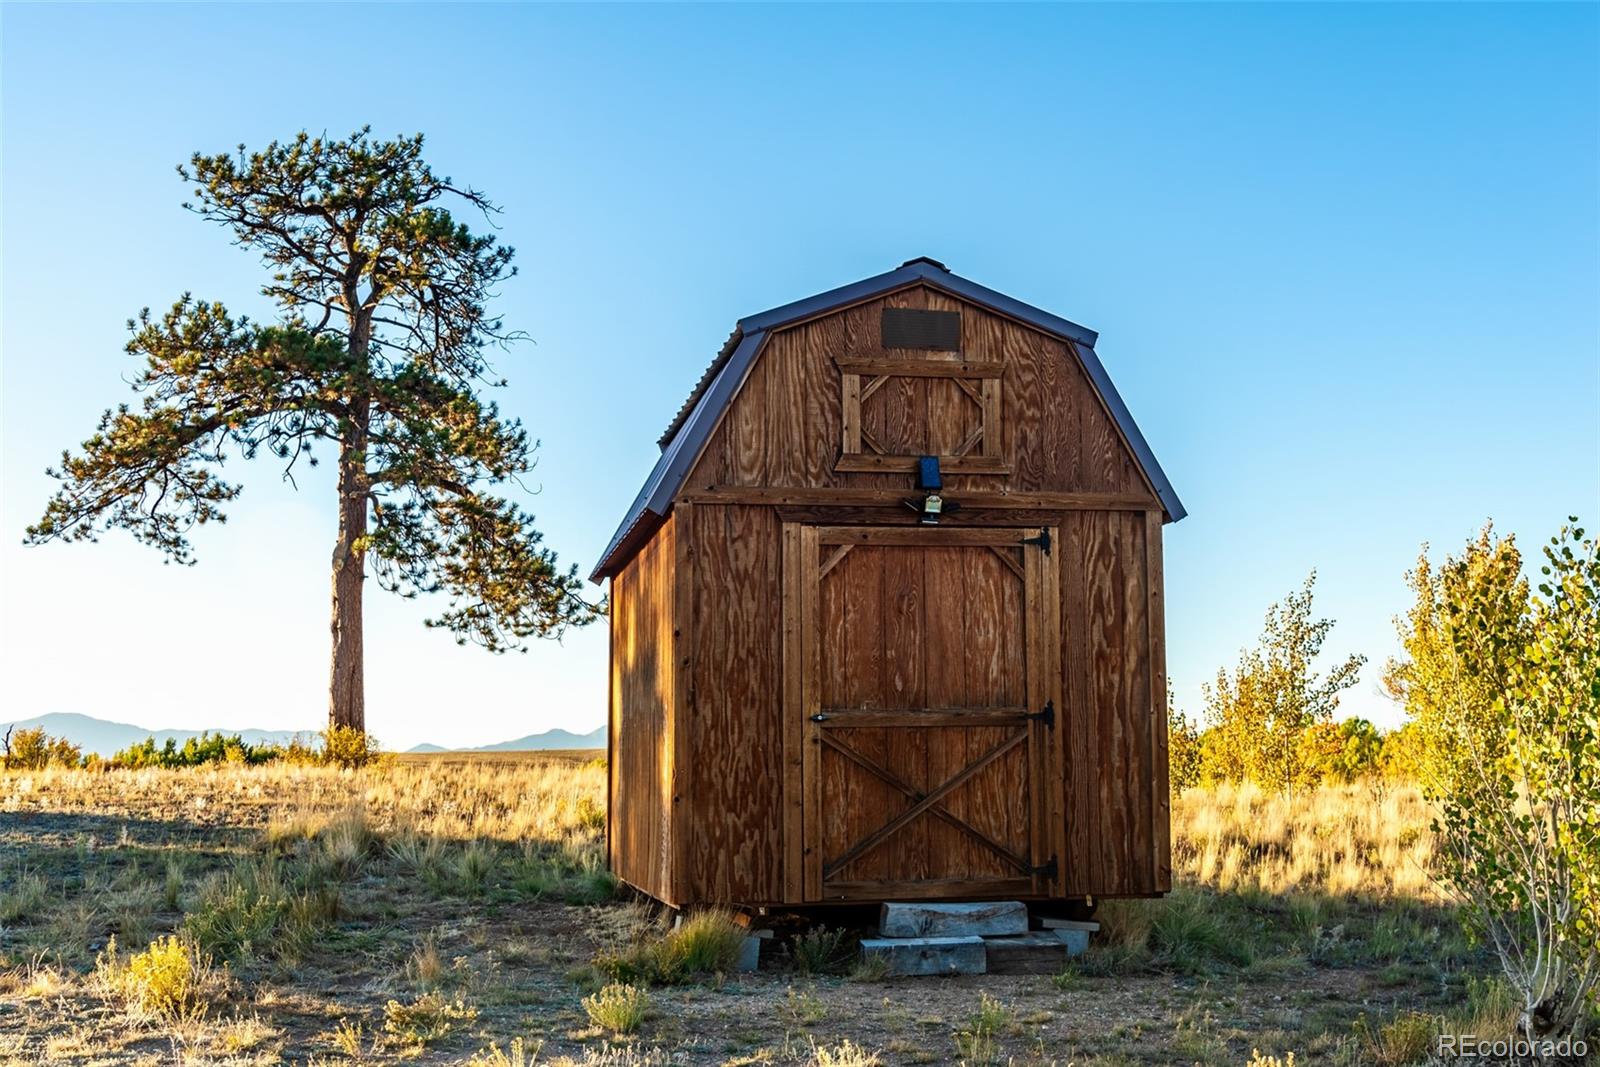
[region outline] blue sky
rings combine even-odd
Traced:
[[[124,320],[188,291],[260,314],[262,269],[218,230],[183,212],[173,166],[191,154],[319,130],[425,131],[434,167],[491,193],[521,267],[498,308],[537,342],[497,358],[511,385],[498,399],[544,442],[532,506],[552,546],[587,571],[652,462],[656,437],[737,317],[932,254],[962,274],[1100,330],[1100,354],[1192,514],[1166,532],[1170,674],[1181,705],[1199,710],[1199,685],[1256,636],[1264,608],[1318,568],[1318,609],[1338,620],[1329,651],[1364,651],[1372,661],[1344,708],[1392,725],[1397,713],[1377,692],[1377,664],[1395,648],[1391,619],[1406,603],[1401,577],[1424,541],[1454,549],[1488,517],[1532,548],[1572,511],[1600,524],[1600,10],[1591,5],[909,7],[37,6],[3,7],[3,415],[4,717],[71,710],[153,726],[318,727],[324,717],[331,484],[319,475],[290,490],[268,463],[234,471],[247,487],[228,524],[198,537],[199,566],[178,570],[117,533],[97,545],[21,547],[51,488],[41,469],[125,395]],[[604,720],[606,635],[599,628],[501,659],[421,629],[425,606],[368,596],[368,725],[388,743],[481,744],[556,725],[587,730]]]

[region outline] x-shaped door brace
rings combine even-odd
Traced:
[[[949,455],[960,458],[966,455],[984,438],[985,424],[981,421]],[[882,374],[874,377],[865,377],[860,387],[859,404],[863,405],[883,384],[896,375]],[[979,408],[980,413],[985,410],[984,400],[979,389],[963,378],[953,377],[945,379],[951,381]],[[862,443],[870,450],[881,455],[887,454],[887,449],[879,443],[865,426],[860,426],[859,431]]]
[[[969,835],[1026,874],[1033,874],[1033,869],[1029,861],[983,833],[944,807],[936,805],[973,776],[1029,737],[1026,725],[1021,731],[999,744],[929,793],[923,794],[881,765],[840,741],[825,729],[820,733],[822,741],[848,759],[875,775],[913,801],[913,805],[824,867],[823,879],[831,878],[853,861],[868,853],[920,815],[926,812]]]

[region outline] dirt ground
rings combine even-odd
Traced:
[[[1430,963],[1427,945],[1328,952],[1386,927],[1382,913],[1354,914],[1333,933],[1270,935],[1244,956],[1203,930],[1194,956],[1119,953],[1100,946],[1061,975],[887,979],[861,974],[799,974],[781,940],[767,943],[760,972],[650,988],[647,1017],[636,1033],[618,1036],[592,1024],[582,1001],[604,982],[592,965],[597,955],[648,934],[647,909],[608,887],[593,900],[533,864],[556,862],[497,838],[449,837],[439,874],[429,882],[405,867],[392,825],[334,884],[338,902],[301,954],[276,960],[264,949],[217,966],[204,1016],[179,1021],[144,1018],[106,995],[94,966],[113,934],[125,950],[186,925],[230,866],[291,841],[310,864],[320,831],[284,829],[285,814],[363,798],[379,820],[391,818],[389,788],[354,778],[179,775],[138,784],[109,779],[11,784],[0,800],[0,1063],[167,1064],[515,1063],[510,1042],[521,1037],[528,1062],[596,1064],[1132,1064],[1245,1064],[1254,1052],[1296,1055],[1296,1063],[1403,1063],[1416,1050],[1382,1029],[1413,1011],[1443,1013],[1460,1004],[1480,962],[1454,948]],[[440,1032],[420,1041],[390,1025],[390,1004],[410,1004],[429,991],[461,1009]],[[480,840],[493,844],[482,879],[463,889],[456,867]],[[1276,921],[1267,902],[1205,897],[1238,921],[1260,908],[1263,931]],[[432,819],[461,818],[462,801],[441,796],[428,804]],[[593,826],[561,846],[593,864]],[[460,766],[437,759],[427,776],[460,774]],[[394,789],[415,799],[427,777]]]

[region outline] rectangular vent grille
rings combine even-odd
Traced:
[[[882,316],[882,343],[885,348],[927,349],[945,351],[961,351],[961,313],[907,308],[884,308]]]

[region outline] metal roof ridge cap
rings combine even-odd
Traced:
[[[949,272],[937,272],[948,280],[950,289],[957,294],[991,306],[1023,321],[1069,338],[1076,343],[1093,347],[1100,335],[1097,331],[962,276]]]
[[[759,330],[768,331],[839,305],[868,297],[873,293],[926,277],[922,264],[901,267],[739,319],[735,325],[746,331]]]

